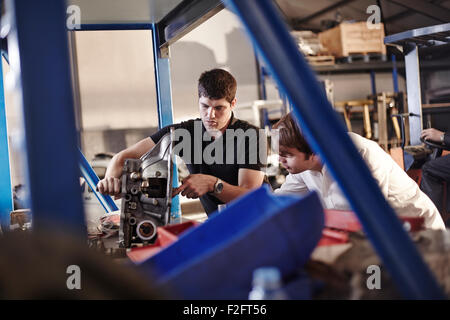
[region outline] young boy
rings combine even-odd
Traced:
[[[325,209],[351,210],[351,208],[336,182],[331,176],[326,166],[323,165],[319,156],[313,153],[303,136],[293,116],[289,113],[274,125],[274,129],[279,129],[279,155],[281,164],[286,168],[289,173],[284,184],[274,192],[278,193],[294,193],[301,194],[314,190],[319,194]],[[420,216],[424,218],[425,228],[440,229],[446,229],[443,221],[437,209],[430,199],[420,190],[418,185],[414,182],[376,142],[364,138],[354,133],[348,133],[350,137],[371,171],[383,194],[398,215],[403,216]]]

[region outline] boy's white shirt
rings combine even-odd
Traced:
[[[445,229],[445,225],[440,215],[438,210],[428,196],[422,192],[416,182],[410,178],[384,150],[375,142],[364,138],[354,133],[348,133],[360,154],[365,161],[372,173],[386,199],[399,216],[407,216],[411,217],[420,216],[424,217],[426,228],[439,229]],[[315,190],[319,194],[323,205],[325,209],[351,210],[350,206],[335,180],[331,176],[324,165],[321,171],[315,171],[309,170],[296,174],[289,174],[286,178],[286,182],[278,189],[274,192],[278,194],[300,194]]]

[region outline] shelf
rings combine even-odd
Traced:
[[[381,61],[377,62],[371,62],[363,63],[365,62],[345,63],[332,65],[320,66],[313,66],[313,70],[314,70],[319,74],[343,74],[358,73],[375,71],[378,72],[392,72],[392,62],[389,61],[385,62]],[[446,70],[450,69],[450,59],[440,59],[442,60],[437,60],[421,61],[421,69],[432,70]],[[403,61],[397,61],[397,68],[401,71],[405,70],[405,65]]]
[[[415,43],[419,47],[426,47],[444,45],[442,44],[450,43],[450,22],[445,24],[437,25],[423,28],[415,29],[391,35],[385,37],[384,42],[385,44],[398,45],[403,46],[409,43]]]

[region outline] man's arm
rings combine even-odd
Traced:
[[[264,177],[264,172],[257,170],[241,168],[238,172],[238,186],[233,185],[223,181],[223,191],[219,194],[215,194],[214,196],[223,202],[227,203],[262,185]],[[214,186],[218,178],[210,175],[200,174],[192,174],[183,180],[183,184],[174,190],[173,195],[174,196],[180,193],[189,198],[198,198],[209,192],[214,192]]]
[[[302,178],[298,176],[299,175],[295,176],[293,174],[289,174],[286,176],[286,180],[278,189],[274,190],[274,193],[279,194],[304,194],[309,192],[309,190],[306,185]]]
[[[123,166],[126,159],[137,159],[139,158],[152,148],[153,148],[155,144],[151,138],[145,138],[128,148],[116,154],[111,160],[109,164],[105,174],[105,178],[99,181],[97,185],[97,189],[102,193],[114,196],[118,195],[120,192],[120,178],[122,174]]]

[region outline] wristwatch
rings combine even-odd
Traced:
[[[213,193],[216,194],[220,194],[222,192],[223,188],[223,182],[222,180],[218,178],[215,184],[214,185],[214,189]]]
[[[440,140],[443,144],[444,143],[445,135],[445,133],[444,133],[440,136]]]

